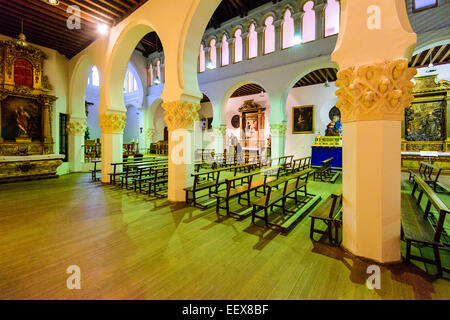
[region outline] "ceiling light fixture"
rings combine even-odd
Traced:
[[[294,36],[293,43],[293,45],[298,45],[302,43],[302,39],[299,35],[295,35],[297,36]]]
[[[210,70],[211,70],[215,68],[211,61],[207,63],[206,68]]]
[[[103,23],[102,23],[97,26],[97,30],[100,34],[105,35],[108,33],[108,29],[109,29],[107,25]]]
[[[159,77],[156,77],[154,81],[154,84],[158,85],[159,83],[160,85],[160,81]]]
[[[53,6],[56,6],[60,4],[59,0],[40,0],[43,2]]]
[[[437,71],[437,70],[433,63],[432,53],[431,51],[430,58],[430,63],[427,68],[426,73],[432,73]]]

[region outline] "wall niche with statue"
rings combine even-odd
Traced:
[[[23,41],[6,40],[8,41],[0,41],[0,156],[53,154],[52,123],[52,111],[56,98],[48,93],[52,90],[47,78],[43,73],[46,56],[43,51]]]

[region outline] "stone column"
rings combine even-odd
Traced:
[[[68,155],[69,167],[71,172],[82,172],[82,165],[84,162],[84,149],[83,147],[85,139],[86,127],[86,118],[70,116],[68,123],[66,128],[68,136]]]
[[[40,101],[42,104],[42,126],[44,149],[44,154],[53,154],[53,147],[54,141],[52,135],[52,116],[51,118],[53,104],[56,98],[48,96],[41,96]]]
[[[214,145],[215,153],[220,153],[220,154],[224,153],[225,145],[226,129],[226,125],[222,125],[217,127],[213,127],[214,139]]]
[[[340,69],[336,83],[338,100],[337,107],[341,110],[343,130],[343,246],[355,255],[383,263],[401,261],[400,238],[401,206],[401,122],[404,116],[404,109],[412,100],[411,91],[413,87],[411,80],[416,73],[416,69],[408,68],[408,60],[411,56],[415,46],[417,38],[409,23],[404,0],[357,0],[350,5],[343,0],[342,26],[332,60],[339,64]],[[371,14],[367,13],[370,6],[378,7]],[[363,46],[364,52],[360,51]]]
[[[280,19],[275,21],[274,20],[275,34],[275,51],[279,51],[282,50],[282,19]]]
[[[231,38],[227,39],[229,46],[229,64],[231,64],[235,63],[234,59],[235,55],[234,48],[234,38]]]
[[[314,6],[316,25],[316,40],[324,38],[324,10],[327,4],[326,1],[323,2]]]
[[[165,121],[168,127],[169,135],[169,155],[168,164],[169,168],[168,189],[168,200],[174,202],[181,202],[185,201],[185,191],[182,189],[192,184],[192,179],[191,174],[194,168],[194,140],[194,124],[198,119],[198,112],[200,109],[200,104],[181,100],[162,103],[162,107],[165,111]]]
[[[264,54],[264,46],[265,48],[264,39],[264,33],[265,27],[263,26],[256,28],[258,43],[258,49],[257,56],[263,56]]]
[[[244,61],[249,59],[249,41],[248,37],[249,33],[247,31],[246,33],[242,33],[243,47],[243,55],[242,60]]]
[[[102,161],[101,172],[101,181],[104,183],[109,183],[110,179],[108,173],[112,173],[112,168],[111,163],[118,162],[122,162],[123,158],[123,133],[126,122],[125,123],[126,117],[125,112],[119,111],[109,111],[106,113],[99,114],[99,125],[101,129],[101,157]],[[119,168],[118,172],[120,172],[121,168]]]
[[[304,12],[305,11],[301,10],[300,11],[293,14],[292,16],[294,20],[294,37],[300,36],[299,37],[303,40],[301,27],[302,23],[302,19]]]
[[[279,157],[284,156],[285,150],[285,135],[287,127],[286,123],[284,122],[282,123],[271,123],[270,125],[271,139],[271,158],[275,158]]]
[[[221,42],[216,42],[216,68],[220,68],[222,65],[222,57]]]

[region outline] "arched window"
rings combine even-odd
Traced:
[[[243,54],[242,37],[242,33],[241,29],[237,29],[234,35],[235,38],[234,43],[234,51],[235,63],[238,62],[242,61],[243,57],[242,58]]]
[[[99,77],[99,73],[97,68],[95,65],[92,69],[92,86],[99,86],[99,81],[100,81]]]
[[[127,93],[133,92],[138,90],[139,89],[137,81],[137,79],[136,79],[131,71],[127,71],[126,74],[124,82],[124,92]]]
[[[203,44],[200,45],[199,58],[199,72],[204,72],[205,70],[205,54]]]
[[[225,66],[229,64],[229,47],[228,40],[225,34],[224,34],[222,38],[221,52],[222,56],[222,60],[221,62],[222,66]]]
[[[292,17],[291,16],[291,12],[288,8],[285,12],[283,22],[283,48],[287,48],[292,46],[293,45],[294,35],[294,21]]]
[[[254,24],[252,23],[249,29],[248,41],[249,49],[249,58],[253,58],[257,56],[258,52],[258,42],[256,28]]]
[[[273,24],[273,18],[274,17],[270,16],[265,19],[264,41],[264,53],[267,54],[275,51],[275,28]]]
[[[213,69],[217,67],[217,54],[216,41],[213,37],[210,42],[210,47],[209,56],[211,64],[211,68]]]
[[[339,33],[340,13],[340,6],[337,0],[328,0],[327,5],[325,11],[325,28],[324,33],[325,37],[333,35]]]
[[[302,32],[303,42],[306,42],[315,40],[316,36],[315,27],[316,29],[315,22],[315,13],[313,9],[314,4],[313,1],[308,1],[304,6],[303,8],[305,13],[304,12],[302,23]]]

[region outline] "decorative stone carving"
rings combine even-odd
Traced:
[[[156,132],[156,130],[154,129],[147,129],[146,132],[146,137],[148,140],[152,140]]]
[[[66,128],[69,135],[80,135],[84,136],[86,131],[86,119],[77,118],[73,118],[71,117],[68,123]]]
[[[396,59],[395,60],[369,64],[356,67],[351,67],[338,72],[336,84],[339,89],[335,92],[339,99],[337,106],[342,111],[342,122],[377,120],[402,120],[404,113],[404,108],[408,106],[413,99],[411,92],[414,85],[411,80],[417,72],[416,69],[408,67],[408,60],[404,58]]]
[[[124,129],[126,124],[125,119],[126,121],[126,115],[123,113],[112,113],[108,114],[104,113],[103,114],[99,114],[99,119],[100,119],[99,123],[102,133],[108,133],[123,134]]]
[[[274,137],[284,137],[287,129],[287,127],[286,123],[282,123],[280,124],[270,124],[270,128],[271,136]]]
[[[215,137],[219,138],[223,138],[226,134],[226,126],[220,126],[216,127],[213,127],[213,132]]]
[[[199,121],[198,112],[201,107],[199,103],[193,103],[185,101],[178,100],[161,104],[164,111],[165,117],[164,119],[168,127],[168,130],[171,131],[178,129],[185,128],[187,129],[192,127],[195,121]]]

